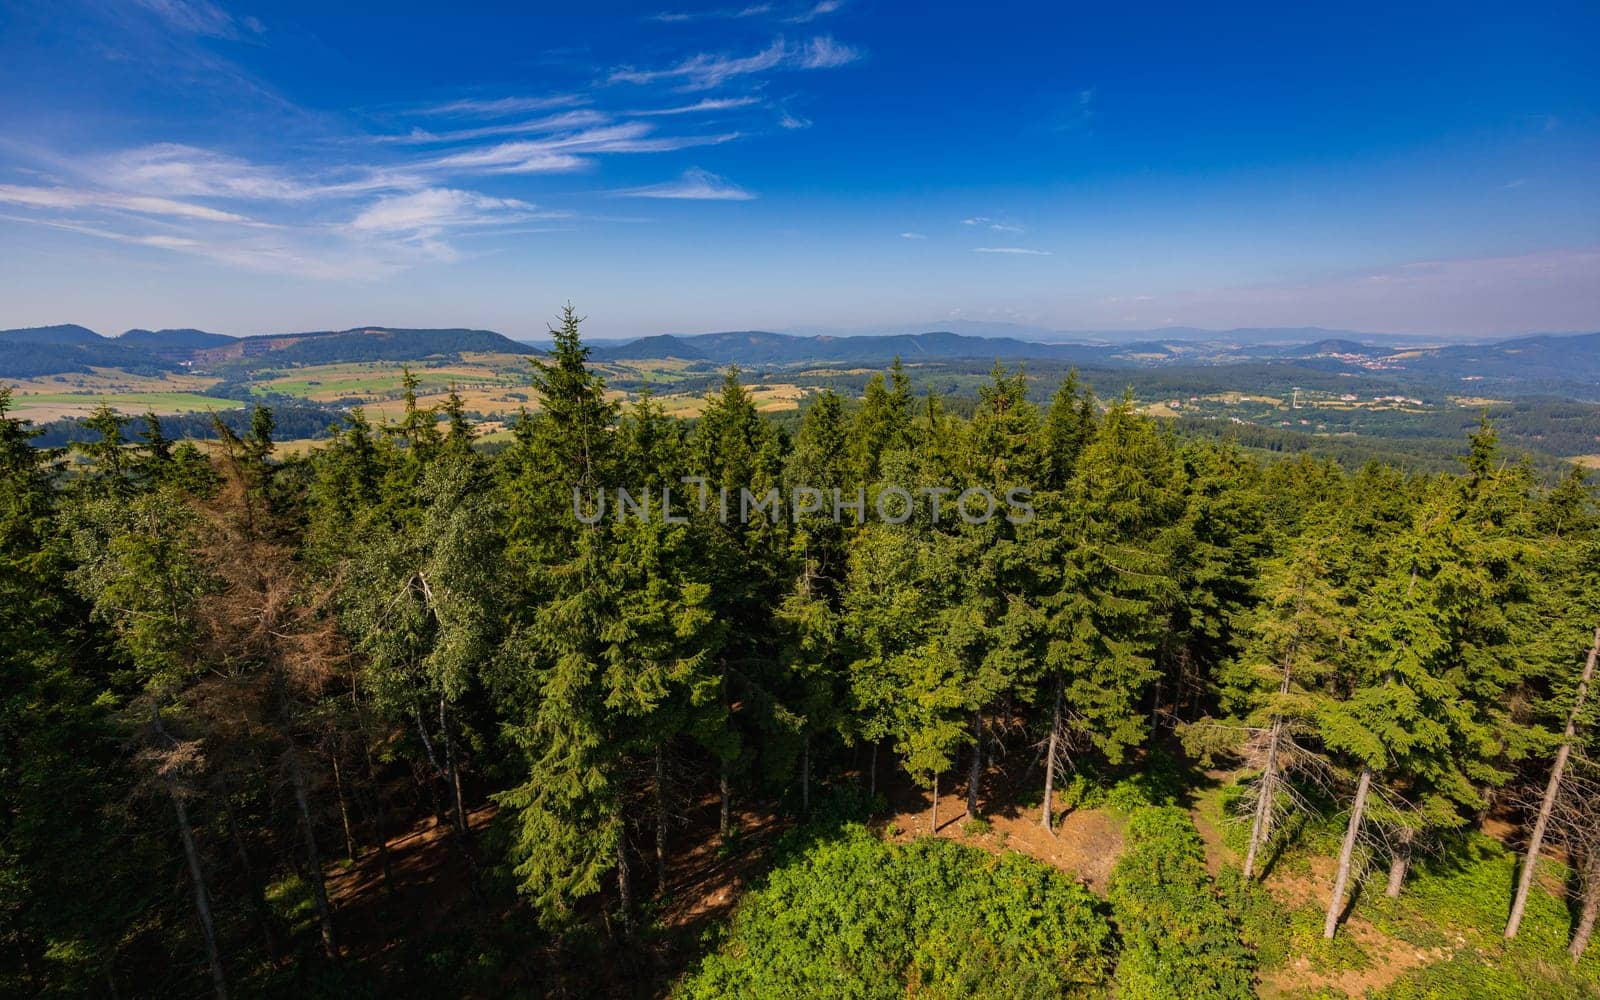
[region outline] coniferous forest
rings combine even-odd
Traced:
[[[1592,755],[1600,620],[1600,506],[1579,471],[1553,478],[1500,447],[1486,419],[1450,474],[1419,474],[1373,462],[1353,473],[1309,455],[1266,461],[1219,437],[1188,437],[1066,377],[1046,408],[1030,403],[1026,373],[997,366],[968,418],[914,387],[897,363],[855,399],[821,391],[791,433],[758,411],[734,368],[697,420],[668,418],[646,391],[624,402],[589,368],[576,314],[567,309],[509,445],[482,449],[459,402],[378,422],[353,409],[323,448],[279,456],[269,408],[205,449],[104,409],[70,451],[39,448],[0,388],[0,737],[0,991],[7,995],[196,996],[1168,997],[1594,995],[1600,972],[1590,941],[1600,903],[1600,772]],[[1082,878],[1029,844],[1070,844],[1090,810],[1109,818],[1105,877]],[[957,517],[958,493],[1027,494],[1030,517]],[[783,499],[750,519],[720,516],[722,490]],[[860,507],[789,503],[800,486]]]

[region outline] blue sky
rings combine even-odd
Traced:
[[[0,327],[75,321],[103,330],[182,325],[239,333],[373,324],[482,326],[529,336],[570,299],[598,337],[712,330],[930,326],[958,318],[1070,329],[1303,325],[1467,335],[1600,328],[1600,16],[1595,3],[1404,5],[930,5],[841,0],[716,5],[279,3],[214,0],[0,0]]]

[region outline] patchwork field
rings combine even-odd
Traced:
[[[177,374],[161,376],[140,376],[113,369],[97,369],[89,374],[71,373],[11,381],[13,410],[19,416],[40,423],[71,417],[85,417],[104,402],[125,415],[139,415],[149,412],[163,415],[239,408],[241,403],[202,394],[204,390],[217,383],[217,378]]]

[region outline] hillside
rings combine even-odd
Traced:
[[[0,378],[29,378],[44,375],[87,372],[91,367],[115,368],[142,373],[174,370],[180,366],[196,369],[219,368],[242,370],[264,366],[309,365],[354,362],[406,362],[457,357],[463,353],[530,355],[540,351],[491,331],[459,328],[425,329],[366,327],[343,330],[275,334],[236,338],[194,329],[132,330],[112,339],[76,325],[0,331]]]

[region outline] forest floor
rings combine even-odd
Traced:
[[[1261,971],[1260,997],[1367,996],[1417,969],[1494,950],[1496,944],[1484,935],[1439,924],[1421,938],[1405,929],[1403,913],[1381,900],[1352,900],[1335,943],[1321,941],[1321,921],[1334,877],[1333,854],[1318,847],[1267,858],[1264,882],[1290,930],[1287,956]],[[1042,827],[1038,804],[1026,805],[1040,776],[1037,764],[1024,770],[1015,765],[988,769],[981,783],[979,822],[967,816],[966,781],[948,782],[939,798],[937,829],[931,831],[930,790],[914,786],[901,774],[883,775],[879,787],[890,808],[871,825],[885,837],[903,843],[931,833],[997,854],[1014,849],[1055,867],[1103,897],[1113,865],[1122,852],[1124,815],[1107,806],[1070,809],[1059,816],[1053,835]],[[709,931],[730,918],[748,887],[765,873],[775,841],[794,824],[773,806],[736,802],[732,816],[735,834],[726,845],[718,835],[720,800],[709,789],[689,804],[669,833],[665,892],[657,892],[653,854],[635,865],[636,891],[655,927],[651,979],[664,992],[705,947]],[[388,843],[395,888],[385,889],[380,853],[369,847],[356,863],[333,865],[328,881],[346,951],[380,962],[406,943],[393,935],[398,914],[411,933],[437,927],[479,908],[489,920],[502,920],[521,904],[511,899],[473,903],[468,862],[450,828],[426,815]],[[1209,771],[1187,789],[1189,811],[1205,845],[1207,863],[1213,874],[1240,861],[1229,841],[1222,791],[1232,774]],[[470,821],[479,850],[497,809],[487,804],[471,812]],[[586,915],[603,926],[615,893],[610,885]],[[1357,879],[1357,893],[1378,891]],[[1560,898],[1562,886],[1548,884],[1552,897]]]

